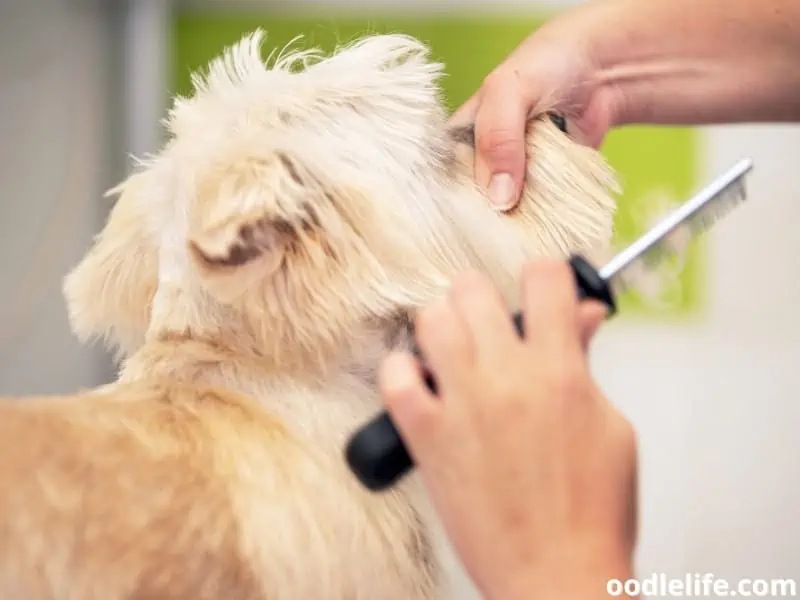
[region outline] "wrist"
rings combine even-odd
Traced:
[[[487,600],[580,600],[609,599],[608,582],[613,579],[624,582],[634,576],[631,553],[622,549],[610,549],[607,544],[597,543],[586,543],[579,548],[565,549],[553,553],[548,557],[537,562],[519,566],[496,583],[483,589],[483,597]]]
[[[704,83],[719,77],[714,71],[719,69],[719,61],[714,62],[703,42],[705,22],[690,7],[679,0],[668,2],[651,2],[639,0],[597,0],[587,3],[584,15],[586,44],[595,64],[594,86],[598,93],[608,98],[610,126],[614,127],[637,123],[670,123],[683,120],[677,113],[688,112],[681,104],[692,104],[693,91],[703,87]],[[713,99],[701,95],[701,105],[712,103]]]

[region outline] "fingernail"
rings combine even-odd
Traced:
[[[515,192],[513,179],[508,173],[500,173],[495,175],[491,178],[488,190],[490,203],[498,210],[503,211],[512,207],[515,202]]]

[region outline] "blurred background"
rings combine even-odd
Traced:
[[[800,277],[792,266],[800,244],[795,231],[800,218],[800,127],[759,125],[687,129],[634,127],[611,133],[602,149],[618,172],[624,189],[617,218],[617,244],[641,231],[649,214],[678,202],[743,156],[754,158],[749,203],[735,211],[691,251],[678,280],[654,301],[627,296],[621,314],[600,333],[593,351],[594,370],[605,391],[630,418],[639,432],[641,464],[641,540],[638,558],[639,575],[709,573],[730,579],[792,577],[800,580],[800,470],[798,466],[800,323]],[[0,314],[0,396],[66,392],[108,381],[115,371],[102,346],[80,346],[69,331],[61,288],[62,277],[77,262],[104,221],[112,202],[102,193],[125,176],[134,157],[157,149],[163,138],[159,123],[171,94],[188,92],[189,74],[243,34],[259,26],[268,32],[265,54],[302,34],[300,44],[331,48],[364,33],[399,31],[422,38],[446,65],[445,93],[452,109],[467,98],[493,66],[544,20],[577,2],[506,0],[224,0],[0,0],[0,281],[4,291]],[[454,597],[470,597],[466,582]]]

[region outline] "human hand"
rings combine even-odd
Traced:
[[[566,263],[546,261],[528,265],[521,280],[525,340],[516,335],[507,308],[494,287],[482,276],[469,274],[457,279],[448,298],[419,312],[415,331],[417,342],[437,382],[439,397],[433,396],[423,383],[419,364],[407,353],[393,354],[381,365],[378,384],[390,412],[411,454],[449,536],[472,580],[487,598],[605,597],[608,578],[629,578],[636,533],[636,449],[633,429],[597,388],[590,375],[585,354],[593,334],[605,316],[605,307],[593,301],[578,303],[573,275]]]
[[[527,37],[507,58],[486,77],[480,89],[450,118],[454,125],[474,124],[476,141],[475,180],[488,190],[491,202],[502,211],[518,204],[525,171],[525,120],[549,111],[565,116],[569,134],[578,141],[597,148],[612,127],[634,124],[691,125],[752,122],[797,122],[800,118],[800,71],[796,67],[800,43],[800,4],[795,0],[667,0],[644,2],[637,0],[591,0],[564,11]]]
[[[569,134],[579,142],[595,147],[600,145],[607,131],[613,126],[620,99],[615,86],[605,85],[600,77],[600,58],[592,43],[598,31],[612,26],[598,9],[593,1],[585,5],[565,12],[545,24],[526,39],[497,67],[485,79],[481,87],[451,118],[452,123],[461,125],[474,123],[476,150],[474,170],[476,182],[488,191],[490,200],[500,211],[512,208],[519,200],[525,172],[525,142],[526,120],[550,110],[565,117]]]

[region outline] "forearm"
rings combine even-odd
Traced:
[[[597,0],[584,5],[586,29],[598,67],[598,83],[614,98],[613,125],[637,123],[668,124],[707,124],[729,122],[800,121],[800,0]],[[599,32],[598,23],[604,23],[608,30]]]

